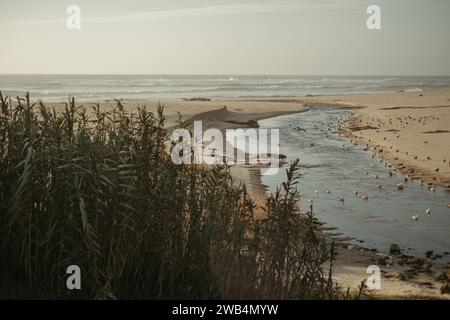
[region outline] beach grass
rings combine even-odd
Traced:
[[[247,193],[245,185],[234,183],[227,166],[176,165],[171,160],[166,142],[168,133],[165,128],[164,107],[160,104],[155,115],[142,106],[133,113],[126,110],[118,100],[114,108],[105,112],[98,105],[91,110],[79,105],[71,98],[62,112],[46,107],[42,101],[31,103],[29,95],[14,101],[0,95],[0,296],[9,298],[156,299],[184,298],[195,299],[332,299],[345,297],[333,283],[332,273],[335,256],[333,244],[323,236],[320,224],[312,212],[302,213],[299,209],[300,197],[295,187],[299,182],[298,162],[294,162],[287,171],[287,181],[266,200],[267,219],[256,220],[253,213],[256,205]],[[82,277],[82,290],[68,290],[66,286],[68,265],[79,265]]]

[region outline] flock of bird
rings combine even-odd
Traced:
[[[333,127],[333,123],[325,123],[328,125],[328,129],[321,129],[321,131],[325,131],[326,136],[329,137],[329,133],[341,135],[341,131],[347,120],[337,117],[333,120],[337,120],[337,126]],[[408,125],[409,121],[417,121],[420,123],[425,124],[427,120],[436,118],[434,117],[420,117],[417,119],[409,116],[404,119],[398,118],[397,119],[402,127]],[[384,167],[388,168],[388,175],[391,177],[396,174],[396,169],[379,155],[378,160],[380,164],[384,164]],[[394,186],[400,191],[405,189],[405,184],[409,181],[410,177],[406,174],[404,178],[404,183],[398,183]],[[363,200],[369,201],[369,196],[366,194],[360,194],[359,190],[354,190],[354,196],[359,197]],[[375,173],[374,177],[376,180],[375,189],[381,189],[382,185],[379,180],[379,176]],[[420,216],[416,213],[411,214],[411,221],[418,222]],[[339,202],[344,203],[345,201],[344,196],[339,196],[335,199]],[[298,132],[302,131],[306,132],[306,130],[296,126],[293,130]],[[431,215],[431,209],[427,207],[424,211],[427,215]],[[429,190],[434,193],[436,189],[434,185],[430,185]],[[370,149],[368,144],[363,147],[363,151],[369,151]],[[385,123],[380,120],[376,120],[372,118],[372,121],[379,122],[380,125]],[[352,145],[358,145],[357,141],[350,140]],[[376,155],[375,153],[376,149],[375,147],[372,156],[373,160]],[[364,175],[368,176],[370,171],[365,170]],[[314,194],[318,196],[319,191],[315,189]],[[371,167],[375,167],[374,161],[371,162]],[[346,145],[342,144],[342,149],[346,149]],[[327,189],[326,193],[330,195],[331,191]],[[388,123],[392,124],[392,119],[390,119]],[[313,128],[318,129],[317,124]],[[313,202],[313,200],[309,198],[309,202]],[[428,161],[432,159],[427,156]],[[423,182],[420,178],[420,183],[423,184]],[[450,203],[448,203],[448,207],[450,208]],[[409,155],[407,151],[405,155]],[[319,124],[326,124],[322,122]]]

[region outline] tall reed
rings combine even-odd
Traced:
[[[142,106],[132,114],[118,101],[113,109],[106,112],[98,105],[92,110],[76,105],[73,97],[61,112],[48,108],[41,102],[31,103],[29,95],[14,102],[0,93],[0,296],[24,297],[125,299],[132,298],[267,298],[286,299],[309,298],[332,298],[338,296],[331,279],[332,263],[334,256],[332,248],[322,233],[320,225],[312,213],[302,214],[299,209],[299,195],[294,187],[298,183],[297,162],[287,170],[288,178],[281,188],[266,200],[267,219],[255,221],[253,214],[255,205],[246,192],[245,184],[236,186],[226,166],[206,167],[195,165],[174,165],[166,149],[167,132],[164,127],[163,106],[159,106],[155,115]],[[73,264],[80,266],[82,274],[82,291],[69,291],[66,287],[66,267]]]

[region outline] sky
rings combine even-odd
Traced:
[[[0,74],[226,74],[303,75],[450,75],[450,0],[212,0],[16,0],[12,1],[0,0]],[[366,27],[367,7],[374,4],[381,8],[381,30],[370,30]],[[81,30],[69,30],[66,25],[68,5],[77,5],[81,10]]]

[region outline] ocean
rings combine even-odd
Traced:
[[[45,101],[56,101],[65,100],[70,96],[75,96],[78,101],[92,101],[110,99],[175,99],[201,97],[218,99],[256,97],[278,97],[364,93],[407,91],[417,91],[450,87],[450,77],[428,76],[285,76],[219,75],[0,75],[0,91],[5,95],[13,97],[22,96],[28,91],[33,99],[41,99]]]

